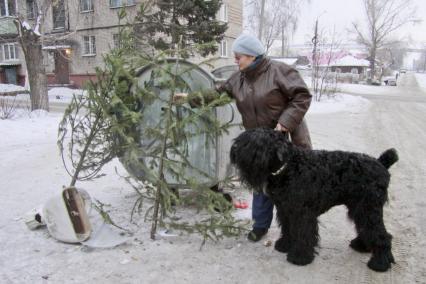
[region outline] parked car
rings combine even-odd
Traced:
[[[405,74],[407,70],[405,69],[400,69],[400,73],[403,74]]]
[[[385,85],[392,86],[397,86],[397,81],[395,77],[385,77],[384,76],[383,81],[385,84]]]

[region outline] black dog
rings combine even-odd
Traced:
[[[368,263],[368,267],[376,271],[387,271],[395,261],[391,251],[391,242],[392,236],[386,231],[383,220],[383,207],[387,199],[387,190],[390,179],[390,175],[387,169],[399,159],[395,149],[386,150],[377,160],[364,154],[338,151],[314,151],[301,149],[291,144],[283,134],[271,129],[259,128],[246,131],[237,137],[232,146],[230,155],[231,161],[239,170],[241,180],[255,190],[264,192],[270,197],[277,209],[277,218],[281,227],[281,236],[275,243],[275,250],[287,253],[287,261],[299,265],[305,265],[310,263],[314,260],[315,248],[319,240],[317,218],[334,206],[345,205],[348,209],[348,216],[356,225],[357,237],[351,241],[350,246],[358,252],[371,252],[372,256]]]

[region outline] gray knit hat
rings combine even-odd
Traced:
[[[232,46],[232,50],[235,54],[236,53],[253,56],[258,57],[256,56],[262,55],[266,52],[264,46],[261,41],[256,38],[256,37],[246,34],[242,34],[235,40]]]

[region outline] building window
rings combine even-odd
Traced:
[[[64,0],[57,0],[59,1],[54,1],[52,5],[53,23],[53,28],[56,29],[65,29],[65,9]]]
[[[3,58],[4,61],[11,60],[16,60],[18,59],[18,55],[16,45],[13,43],[9,43],[11,44],[5,44],[2,46]]]
[[[16,15],[16,0],[0,0],[0,16],[12,16]]]
[[[135,5],[135,0],[110,0],[110,8],[114,8],[126,6],[130,6]]]
[[[27,19],[35,19],[37,15],[38,10],[36,1],[34,0],[28,0],[26,1],[27,15]]]
[[[220,57],[228,57],[228,53],[227,42],[226,40],[222,40],[220,43],[219,47],[219,51]]]
[[[226,4],[222,4],[219,11],[218,12],[217,19],[220,21],[224,22],[228,22],[228,5]]]
[[[113,48],[121,48],[121,45],[120,34],[113,34]]]
[[[95,36],[85,36],[83,37],[84,47],[84,51],[83,55],[95,55],[96,53],[96,49]]]
[[[93,5],[93,1],[91,0],[80,0],[80,11],[83,12],[87,12],[92,11],[94,10]]]

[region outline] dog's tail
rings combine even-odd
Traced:
[[[392,148],[387,150],[383,153],[382,153],[378,159],[379,162],[388,169],[396,162],[397,162],[399,158],[396,149]]]

